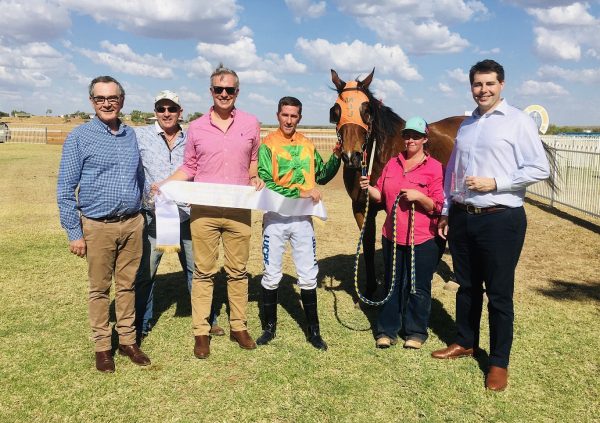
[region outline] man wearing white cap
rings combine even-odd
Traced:
[[[171,91],[165,90],[158,93],[155,99],[154,111],[157,120],[154,124],[136,128],[136,132],[141,159],[145,175],[145,182],[142,200],[142,213],[144,217],[143,253],[135,284],[136,296],[136,326],[140,340],[146,337],[152,328],[154,307],[153,296],[155,277],[164,251],[156,250],[156,222],[154,208],[154,198],[150,194],[151,185],[166,178],[182,165],[187,136],[185,132],[178,122],[183,112],[178,95]],[[179,204],[180,226],[180,244],[179,259],[183,270],[186,275],[187,286],[190,293],[194,269],[194,259],[190,229],[190,207],[186,204]],[[213,312],[211,335],[224,335],[224,330],[216,325],[216,317]]]

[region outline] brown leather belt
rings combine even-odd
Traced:
[[[124,221],[135,217],[139,215],[139,212],[138,212],[126,215],[109,217],[97,218],[87,217],[86,215],[86,218],[94,221],[105,223],[115,223]]]
[[[496,206],[484,207],[482,208],[456,202],[452,202],[452,207],[455,207],[461,210],[465,211],[470,214],[483,214],[500,212],[505,210],[510,207],[500,205]]]

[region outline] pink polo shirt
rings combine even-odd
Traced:
[[[398,156],[392,158],[385,166],[375,187],[381,192],[387,215],[382,232],[383,236],[389,240],[393,240],[393,231],[392,210],[393,204],[400,190],[404,188],[415,189],[423,193],[433,200],[435,206],[431,212],[427,212],[417,203],[415,204],[414,243],[417,245],[434,238],[437,231],[437,217],[440,213],[444,202],[442,166],[440,162],[427,155],[425,160],[415,168],[407,173],[404,172],[405,158],[401,152]],[[396,243],[402,245],[410,245],[410,219],[411,203],[405,200],[400,200],[396,213]]]
[[[256,117],[238,109],[232,111],[233,121],[225,133],[212,123],[211,117],[212,107],[208,113],[195,120],[190,124],[187,134],[187,142],[184,154],[183,165],[179,168],[196,182],[219,183],[224,184],[249,185],[249,170],[250,162],[257,161],[257,154],[260,143],[260,126]]]

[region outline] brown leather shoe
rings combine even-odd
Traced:
[[[120,355],[127,356],[135,364],[141,366],[147,366],[151,364],[150,360],[146,354],[139,348],[137,344],[132,344],[130,345],[120,345],[118,350]]]
[[[474,349],[470,348],[466,349],[459,345],[454,343],[443,349],[437,350],[431,353],[431,357],[438,359],[453,359],[463,357],[474,356]]]
[[[225,334],[225,333],[224,329],[219,326],[215,324],[216,325],[212,325],[210,331],[209,330],[210,335],[217,336],[224,336]]]
[[[96,368],[97,370],[102,372],[113,373],[115,370],[115,366],[112,354],[110,349],[106,351],[95,352]]]
[[[230,331],[230,340],[238,343],[241,348],[250,350],[256,348],[256,344],[249,334],[247,330],[240,331]]]
[[[199,359],[207,359],[210,354],[210,337],[207,335],[201,335],[199,336],[195,336],[194,356]]]
[[[490,366],[486,378],[486,389],[494,391],[501,391],[505,390],[508,384],[508,369],[496,366]]]

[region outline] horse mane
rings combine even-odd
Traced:
[[[383,104],[383,102],[375,98],[371,91],[366,87],[362,87],[362,91],[367,95],[371,109],[373,121],[372,124],[372,132],[369,141],[371,143],[373,138],[377,138],[377,148],[379,154],[390,139],[394,139],[402,128],[404,128],[405,121],[389,107]]]

